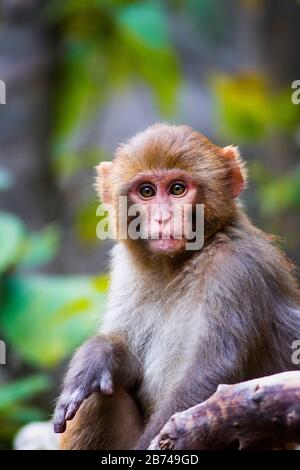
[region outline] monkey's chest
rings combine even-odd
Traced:
[[[139,329],[139,338],[133,338],[133,344],[135,351],[143,366],[143,371],[142,396],[146,398],[146,406],[155,409],[155,404],[162,400],[168,393],[175,389],[176,385],[183,379],[196,351],[196,345],[203,331],[203,326],[199,320],[199,315],[196,323],[193,313],[189,314],[186,310],[182,311],[180,306],[173,305],[173,309],[166,309],[164,305],[150,305],[141,314],[139,318],[143,320]]]

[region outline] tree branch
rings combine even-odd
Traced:
[[[225,449],[268,449],[281,448],[291,443],[300,442],[300,371],[291,371],[248,381],[232,385],[220,385],[217,390],[208,400],[185,411],[175,414],[166,424],[160,433],[152,442],[149,449],[154,450],[165,449],[184,450]]]

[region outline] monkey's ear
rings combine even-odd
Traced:
[[[237,197],[242,191],[245,187],[246,183],[246,172],[244,164],[241,159],[239,151],[236,146],[230,145],[223,148],[222,151],[223,156],[228,160],[229,166],[229,174],[231,194],[232,198]]]
[[[96,189],[101,199],[104,204],[109,204],[112,202],[111,185],[111,176],[112,162],[101,162],[96,168],[97,173],[96,182]]]

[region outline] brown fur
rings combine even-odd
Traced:
[[[131,396],[124,389],[118,388],[112,397],[106,397],[99,394],[94,394],[85,400],[78,412],[73,420],[68,422],[67,429],[61,436],[60,445],[61,449],[66,450],[95,450],[99,449],[106,450],[128,450],[134,447],[142,431],[142,421],[140,412]],[[112,426],[111,422],[118,423],[117,426]],[[88,427],[89,433],[86,432]]]

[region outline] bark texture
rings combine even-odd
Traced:
[[[300,371],[292,371],[248,381],[232,385],[220,385],[217,390],[208,400],[185,411],[173,415],[156,438],[151,442],[150,450],[164,449],[179,450],[244,449],[262,449],[289,448],[295,443],[300,442]]]

